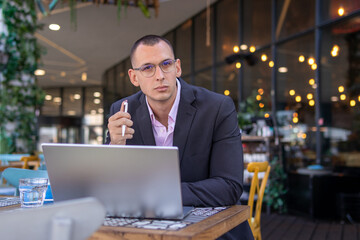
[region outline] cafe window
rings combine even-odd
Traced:
[[[195,53],[194,59],[195,67],[195,71],[201,70],[207,67],[211,67],[212,63],[212,44],[214,44],[211,40],[211,32],[208,32],[208,28],[207,27],[208,22],[206,11],[204,11],[204,12],[197,16],[194,21],[195,25],[195,31],[194,29],[195,34],[194,38],[195,46],[194,45]],[[212,17],[213,13],[213,9],[211,7],[210,20]],[[213,27],[209,28],[213,30]],[[211,25],[212,21],[210,21]]]
[[[267,0],[259,0],[255,1],[244,1],[243,20],[242,27],[244,30],[244,37],[243,35],[244,42],[242,46],[244,50],[249,49],[251,46],[256,47],[264,45],[269,44],[271,40],[271,1]]]
[[[280,39],[309,29],[315,26],[315,2],[317,1],[311,0],[292,1],[284,0],[279,0],[277,6],[277,18],[278,20],[276,26],[276,39]]]
[[[322,0],[322,4],[321,19],[324,21],[331,19],[336,19],[341,17],[346,16],[354,12],[355,11],[360,9],[360,1],[358,0]],[[354,18],[353,21],[357,21]]]
[[[85,93],[85,114],[91,114],[95,115],[96,114],[103,114],[103,94],[100,87],[87,87]]]
[[[46,89],[45,92],[45,98],[44,103],[41,109],[41,115],[46,116],[60,116],[61,113],[60,112],[62,99],[61,94],[61,89],[59,88],[55,88],[57,89]]]
[[[288,165],[289,168],[305,167],[316,162],[316,145],[315,108],[315,102],[316,98],[315,93],[317,86],[315,82],[315,73],[317,66],[314,56],[314,34],[309,34],[287,42],[278,46],[277,57],[278,55],[276,72],[277,80],[277,120],[279,128],[279,132],[282,137],[283,142]]]
[[[221,67],[217,68],[216,87],[218,93],[223,94],[229,96],[236,102],[238,101],[238,69],[234,66],[235,64],[233,65],[224,65]]]
[[[64,88],[63,93],[63,116],[81,116],[82,114],[82,98],[85,96],[82,96],[82,89],[79,87],[75,88]]]
[[[126,94],[124,90],[126,76],[127,74],[127,70],[125,70],[125,66],[124,62],[122,62],[116,66],[115,86],[116,99],[115,100],[119,99],[122,96],[126,96]]]
[[[238,37],[239,33],[238,34],[239,24],[238,5],[238,1],[234,0],[227,1],[222,1],[217,5],[216,32],[217,41],[216,39],[217,47],[217,62],[223,62],[225,58],[229,55],[234,53],[234,46],[238,46],[239,41]],[[235,49],[236,53],[238,50]]]
[[[358,31],[360,24],[354,25],[354,18],[349,20],[325,29],[323,33],[321,53],[322,55],[322,63],[321,74],[322,86],[321,90],[322,124],[321,131],[323,142],[322,154],[324,159],[329,164],[333,163],[336,166],[344,166],[349,167],[356,166],[354,159],[359,158],[360,140],[359,142],[360,128],[360,82],[359,78],[360,68],[360,50],[359,46],[360,32]]]
[[[212,71],[210,70],[205,70],[207,71],[202,71],[196,74],[195,77],[195,84],[198,86],[203,87],[209,90],[212,90]]]
[[[181,63],[182,72],[182,76],[186,76],[190,74],[191,68],[191,36],[192,20],[190,19],[184,23],[178,28],[176,30],[176,43],[174,47],[175,55],[176,58],[180,59]]]

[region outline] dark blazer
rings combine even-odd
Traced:
[[[233,205],[237,203],[243,190],[242,186],[243,172],[243,157],[241,139],[237,121],[237,115],[234,104],[231,98],[202,88],[190,85],[181,79],[179,79],[181,86],[180,100],[174,133],[173,144],[179,148],[180,167],[181,173],[183,204],[193,206],[222,206]],[[111,106],[110,116],[119,111],[123,100],[128,99],[128,111],[131,115],[135,132],[132,139],[126,141],[128,145],[155,145],[151,122],[144,94],[141,91],[135,94],[116,102]],[[247,222],[242,234],[249,235],[249,228]],[[242,239],[228,234],[230,238],[223,237],[223,239]],[[109,133],[105,143],[110,143]]]

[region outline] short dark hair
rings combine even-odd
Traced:
[[[131,63],[132,63],[133,57],[134,54],[139,45],[143,44],[144,45],[149,46],[153,46],[156,44],[157,44],[162,41],[166,43],[170,48],[173,54],[174,54],[173,48],[171,43],[165,38],[157,35],[146,35],[137,40],[134,44],[131,49],[130,56]]]

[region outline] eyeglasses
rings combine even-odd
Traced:
[[[172,71],[176,68],[174,68],[176,60],[169,59],[163,61],[157,65],[155,64],[147,64],[142,66],[138,68],[134,68],[132,69],[137,70],[145,77],[153,77],[156,71],[156,66],[159,66],[161,70],[165,73],[167,73]]]

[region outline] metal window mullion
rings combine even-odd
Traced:
[[[317,66],[317,68],[315,72],[315,77],[316,89],[315,94],[316,92],[315,101],[315,115],[316,135],[316,162],[317,164],[321,164],[322,152],[322,140],[320,128],[321,110],[321,43],[322,31],[319,26],[320,26],[321,16],[321,0],[316,0],[315,13],[316,18],[315,19],[316,28],[315,29],[315,55]]]

